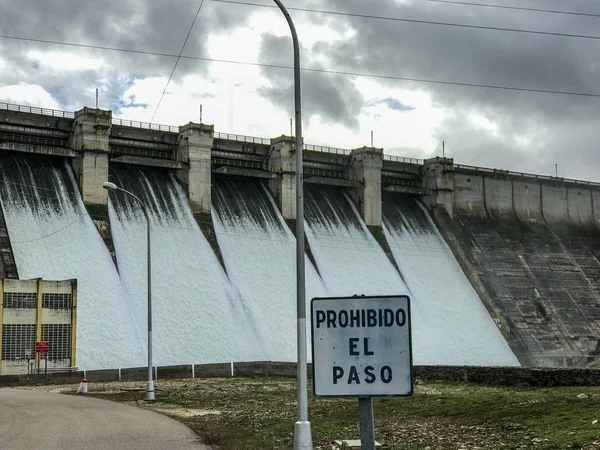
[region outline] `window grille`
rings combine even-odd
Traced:
[[[43,341],[49,342],[50,350],[47,358],[52,361],[54,366],[61,365],[69,366],[71,354],[71,324],[42,324],[41,339]]]
[[[21,360],[26,362],[28,358],[35,359],[35,347],[36,325],[32,324],[2,324],[2,338],[1,359],[15,361]]]
[[[71,309],[72,301],[72,293],[42,293],[42,308],[57,309]]]
[[[5,292],[3,295],[3,307],[8,309],[13,308],[20,308],[35,309],[37,306],[37,293]]]

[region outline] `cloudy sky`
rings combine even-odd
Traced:
[[[508,32],[359,17],[345,13],[438,22],[595,36],[600,39],[600,5],[588,0],[476,0],[472,2],[599,14],[599,17],[533,12],[416,0],[287,0],[288,6],[339,13],[291,11],[301,42],[303,67],[320,70],[522,88],[600,94],[600,40]],[[446,154],[461,163],[554,175],[556,163],[560,176],[600,181],[600,152],[599,147],[600,97],[549,94],[405,81],[376,77],[313,72],[302,72],[304,141],[348,149],[370,144],[370,130],[374,130],[374,144],[389,154],[416,157],[441,155],[441,142],[445,140]],[[112,110],[115,117],[150,122],[175,62],[175,57],[84,48],[12,39],[6,37],[47,40],[178,55],[201,0],[106,0],[100,3],[69,0],[18,0],[0,0],[0,101],[73,111],[84,106],[94,106],[96,88],[100,89],[100,107]],[[280,12],[268,0],[247,0],[260,6],[205,0],[182,55],[222,61],[181,58],[153,122],[176,125],[198,120],[202,104],[203,122],[214,124],[217,131],[263,137],[289,134],[293,108],[292,71],[255,64],[292,66],[290,31]]]

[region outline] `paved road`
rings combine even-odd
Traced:
[[[86,397],[16,389],[0,389],[0,450],[34,449],[59,450],[74,449],[115,450],[124,449],[165,450],[205,450],[209,448],[200,444],[195,434],[184,425],[163,415],[136,407],[103,400]]]

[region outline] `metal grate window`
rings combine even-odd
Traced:
[[[11,308],[20,308],[35,309],[37,306],[37,293],[5,292],[3,295],[3,307],[8,309]]]
[[[4,324],[2,327],[2,338],[1,359],[14,361],[21,360],[26,361],[29,357],[33,359],[35,356],[35,347],[36,325],[32,324]]]
[[[57,309],[71,309],[72,301],[72,293],[42,293],[42,308]]]
[[[54,366],[59,365],[63,360],[65,365],[68,365],[70,361],[71,351],[71,324],[42,324],[41,336],[41,340],[49,342],[50,350],[48,355],[48,359],[53,361]]]

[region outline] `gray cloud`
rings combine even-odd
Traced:
[[[328,61],[327,69],[489,85],[501,85],[527,88],[600,93],[600,49],[598,41],[408,23],[339,16],[329,16],[337,29],[352,29],[354,37],[333,43],[320,42],[311,48],[305,65],[311,66],[312,61]],[[595,147],[600,99],[431,84],[381,80],[382,85],[398,86],[429,92],[435,105],[452,112],[436,130],[436,136],[447,141],[455,159],[460,162],[523,170],[553,172],[555,162],[564,169],[566,176],[600,179],[600,157]],[[326,5],[316,0],[307,4],[316,8],[385,16],[568,33],[597,35],[597,19],[563,15],[519,12],[468,6],[445,5],[416,1],[401,4],[391,1],[365,2],[361,0],[329,1]],[[336,98],[352,98],[357,95],[352,77],[332,76],[327,84],[335,87]],[[344,102],[332,102],[327,112],[330,118],[349,124],[360,110],[358,105],[350,110]],[[565,9],[600,13],[587,2],[573,1],[567,5],[559,0],[547,0],[536,6],[551,9]],[[476,126],[468,119],[474,114],[483,116],[497,126],[494,133]],[[305,89],[318,90],[312,83],[322,82],[306,74],[303,78]],[[284,64],[283,57],[273,58],[274,51],[262,55]],[[273,80],[273,71],[264,71],[265,76]],[[267,38],[264,48],[270,45]]]
[[[178,1],[108,0],[101,2],[84,2],[72,0],[20,0],[17,7],[2,6],[0,26],[4,34],[15,36],[175,54],[179,52],[198,7],[200,0],[182,0]],[[0,58],[10,65],[10,70],[0,71],[2,85],[16,84],[20,82],[39,84],[55,95],[64,108],[76,108],[94,103],[94,87],[102,87],[109,107],[117,112],[122,105],[121,96],[135,78],[168,76],[175,62],[175,58],[59,46],[21,41],[0,40]],[[207,56],[207,37],[209,32],[219,32],[243,25],[248,17],[248,10],[206,0],[183,55]],[[51,71],[40,69],[39,65],[27,58],[27,54],[34,49],[41,52],[60,51],[74,52],[83,58],[104,59],[109,63],[99,69],[86,69],[65,73],[57,62]],[[181,60],[174,76],[175,81],[192,72],[201,73],[208,69],[208,63]]]
[[[362,95],[354,86],[351,80],[333,75],[310,72],[302,74],[302,91],[303,107],[313,115],[319,115],[326,123],[341,123],[350,128],[357,128],[359,124],[357,117],[364,103],[364,99]],[[259,89],[259,94],[287,111],[294,111],[293,99],[294,95],[292,74],[287,70],[275,70],[271,68],[266,68],[261,71],[270,83]],[[269,64],[286,64],[291,52],[291,38],[281,37],[268,33],[263,35],[259,58],[261,62]],[[301,61],[310,61],[310,52],[306,49],[302,49]],[[311,67],[317,69],[326,69],[327,64],[312,64]]]

